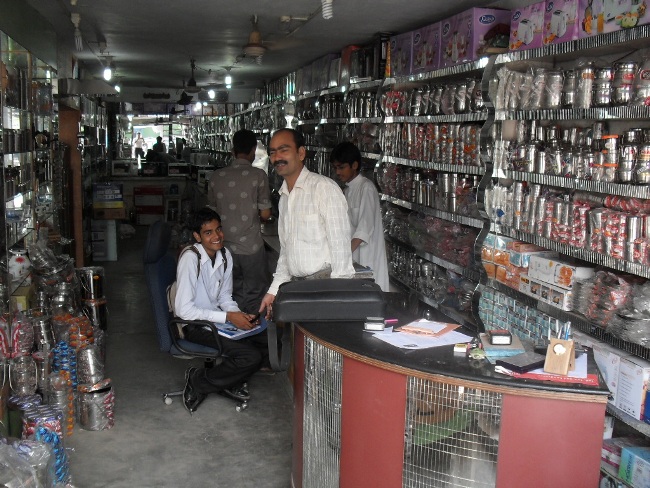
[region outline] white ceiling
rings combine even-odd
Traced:
[[[333,0],[333,19],[323,20],[320,0],[180,0],[27,0],[27,2],[51,22],[61,43],[86,65],[86,76],[101,76],[100,43],[105,42],[105,54],[112,56],[121,86],[173,89],[180,89],[190,77],[190,59],[196,59],[195,78],[199,86],[223,80],[224,66],[237,66],[231,70],[235,80],[243,81],[246,87],[262,87],[265,81],[273,81],[328,53],[338,53],[349,44],[368,44],[378,32],[402,33],[450,16],[471,7],[493,4],[495,0],[410,0],[403,2],[392,0]],[[259,28],[268,48],[260,66],[248,59],[237,61],[252,29],[251,18],[257,15]],[[71,12],[80,13],[80,29],[84,40],[82,52],[75,52]],[[293,20],[287,23],[280,22],[281,16],[310,18],[307,22]]]

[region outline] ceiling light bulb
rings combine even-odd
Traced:
[[[211,89],[208,91],[208,95],[210,99],[214,99],[216,95],[215,90]]]
[[[232,85],[230,84],[226,84],[226,88],[229,89],[230,89]]]
[[[225,77],[225,83],[226,85],[230,85],[232,82],[232,76],[228,74]]]
[[[121,91],[121,86],[118,84],[117,83],[114,87],[117,92],[120,93]]]
[[[103,72],[103,76],[106,81],[110,81],[112,77],[113,73],[112,74],[112,69],[110,66],[106,66],[108,67],[105,67]]]
[[[201,102],[196,102],[195,107],[195,108],[197,111],[201,109]]]
[[[207,102],[205,101],[203,102],[202,103],[203,106],[207,106]]]
[[[332,18],[333,16],[333,0],[322,0],[322,12],[323,18],[327,20]]]

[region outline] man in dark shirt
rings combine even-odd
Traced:
[[[225,244],[233,256],[233,298],[243,312],[250,313],[257,313],[262,299],[270,283],[266,254],[261,234],[260,220],[265,221],[271,216],[271,203],[267,174],[262,170],[252,166],[257,146],[256,134],[248,130],[240,130],[233,136],[233,148],[234,160],[230,166],[215,171],[211,176],[208,187],[208,202],[221,215],[225,236]]]
[[[152,150],[155,152],[160,153],[166,153],[166,145],[162,142],[162,138],[163,137],[159,136],[157,138],[157,142],[152,146]]]

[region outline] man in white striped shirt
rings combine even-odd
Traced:
[[[270,317],[273,301],[281,284],[297,278],[315,277],[352,278],[354,274],[350,244],[351,234],[347,202],[340,188],[332,179],[309,171],[304,165],[306,150],[302,134],[292,129],[280,129],[274,133],[269,145],[269,159],[277,174],[283,177],[284,181],[280,191],[278,231],[281,248],[277,266],[273,281],[260,307],[260,313],[266,309],[266,315]]]

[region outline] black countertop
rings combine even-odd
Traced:
[[[494,372],[494,366],[484,359],[474,360],[464,355],[453,352],[453,345],[417,350],[406,350],[393,346],[374,337],[371,332],[363,331],[363,322],[339,322],[333,323],[319,322],[298,324],[304,331],[318,339],[349,352],[374,360],[432,375],[442,375],[465,380],[515,388],[523,388],[567,393],[608,395],[609,392],[599,372],[590,349],[588,353],[588,372],[599,375],[599,387],[575,383],[565,383],[515,378]],[[399,325],[404,325],[416,318],[394,305],[397,301],[394,296],[388,303],[386,316],[399,319]],[[450,323],[454,322],[438,311],[434,311],[435,316],[431,319]],[[473,337],[476,332],[463,329],[457,330]],[[386,295],[399,295],[391,293]]]

